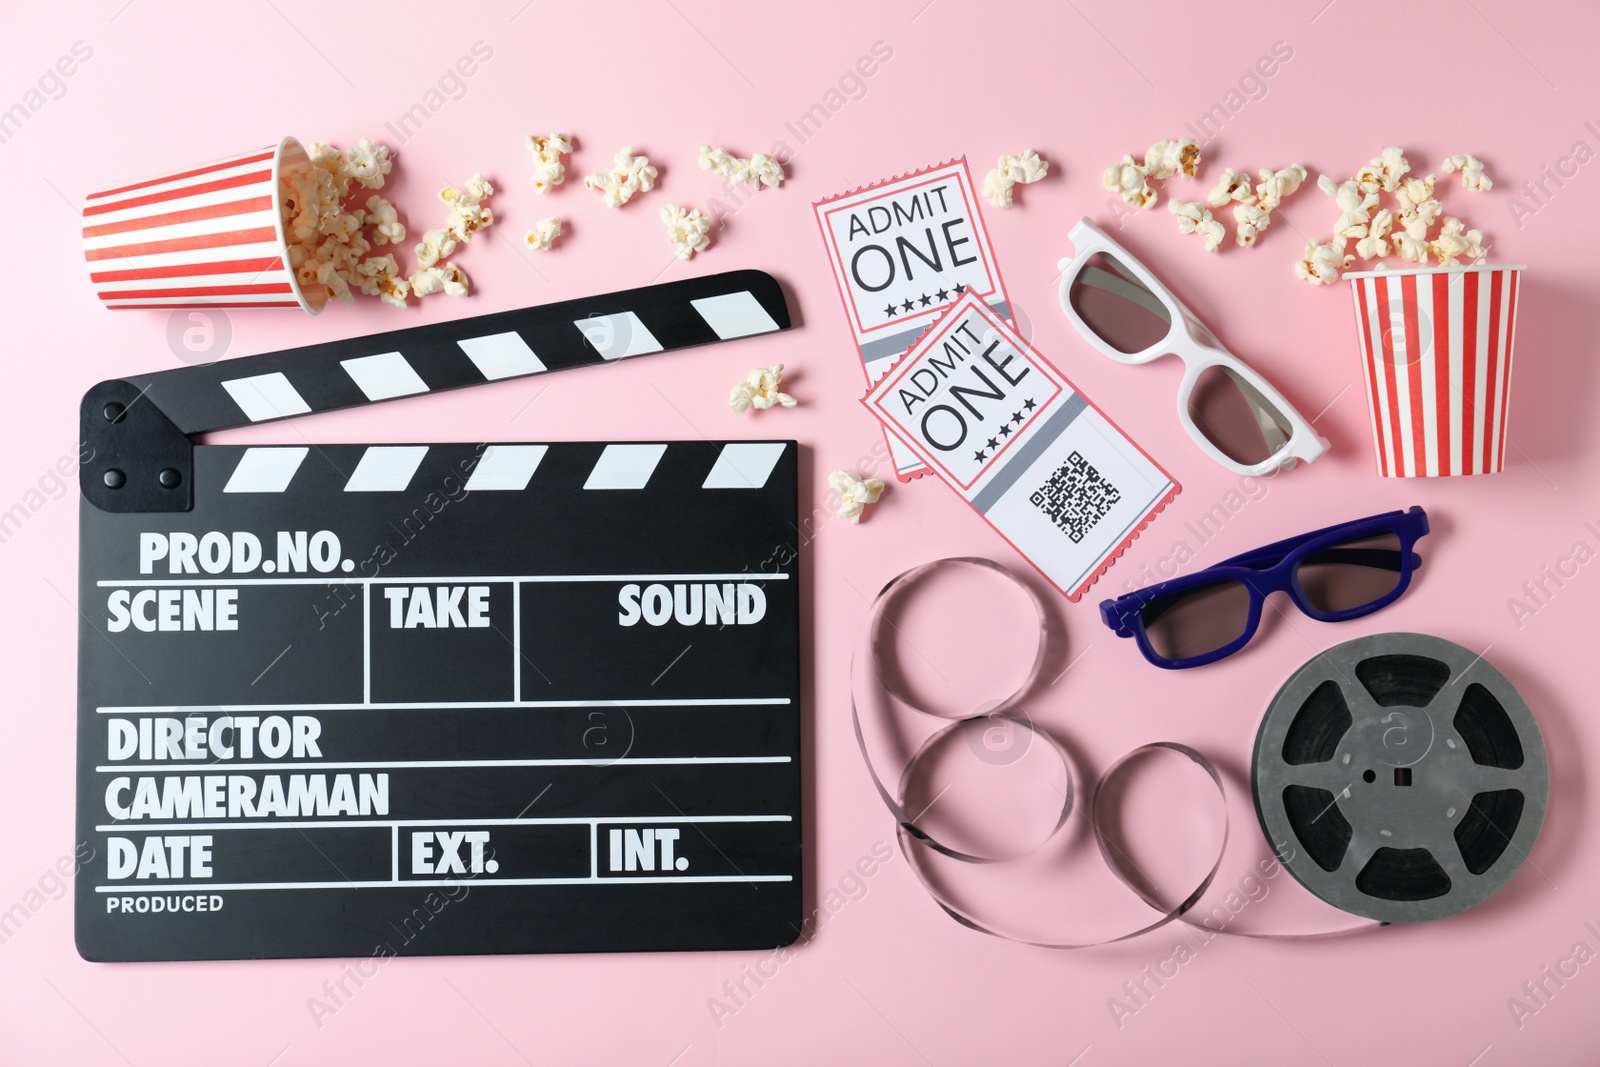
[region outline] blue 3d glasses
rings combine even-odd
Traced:
[[[1231,655],[1247,644],[1258,628],[1266,596],[1282,590],[1304,614],[1320,621],[1337,622],[1357,618],[1386,607],[1404,593],[1422,559],[1413,552],[1416,541],[1429,532],[1427,517],[1421,506],[1340,524],[1267,545],[1204,570],[1175,578],[1100,604],[1101,618],[1119,637],[1133,637],[1148,661],[1165,669],[1180,669],[1204,665]]]

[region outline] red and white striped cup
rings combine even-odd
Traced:
[[[1520,275],[1525,265],[1487,265],[1365,271],[1344,274],[1352,284],[1379,473],[1387,477],[1444,476],[1495,473],[1503,467],[1515,320]]]
[[[207,307],[215,308],[298,307],[315,315],[322,307],[307,301],[287,261],[285,236],[278,195],[280,175],[309,166],[308,156],[298,140],[288,137],[275,146],[89,194],[84,207],[83,245],[93,285],[104,307],[113,309]]]

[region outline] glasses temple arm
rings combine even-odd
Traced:
[[[1308,554],[1301,562],[1319,564],[1348,564],[1389,571],[1400,571],[1404,565],[1404,558],[1400,550],[1375,548],[1357,549],[1331,547]],[[1415,552],[1409,554],[1411,567],[1415,568],[1421,565],[1421,557]]]
[[[1336,534],[1347,533],[1348,540],[1392,534],[1405,538],[1409,535],[1412,541],[1430,532],[1425,513],[1417,506],[1408,511],[1376,516],[1290,537],[1224,560],[1214,566],[1258,567],[1279,561],[1295,549],[1310,541]]]

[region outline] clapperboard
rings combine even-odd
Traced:
[[[79,953],[95,961],[630,950],[750,949],[792,942],[801,922],[797,445],[787,441],[314,445],[290,433],[281,447],[194,445],[192,436],[223,428],[782,330],[791,323],[780,287],[765,273],[745,271],[100,383],[84,397],[81,431],[93,455],[81,471],[78,834],[96,853],[75,884]]]

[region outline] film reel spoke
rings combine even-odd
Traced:
[[[1428,836],[1425,846],[1435,862],[1443,869],[1453,885],[1466,885],[1476,876],[1469,870],[1456,840],[1451,832],[1444,828],[1435,828]]]
[[[1522,771],[1475,764],[1470,764],[1464,768],[1454,783],[1458,798],[1467,803],[1480,794],[1510,789],[1521,790],[1528,787],[1528,775]]]
[[[1330,794],[1334,800],[1350,798],[1353,787],[1360,781],[1360,769],[1352,769],[1348,761],[1336,759],[1316,764],[1301,765],[1295,768],[1289,784],[1324,791]]]

